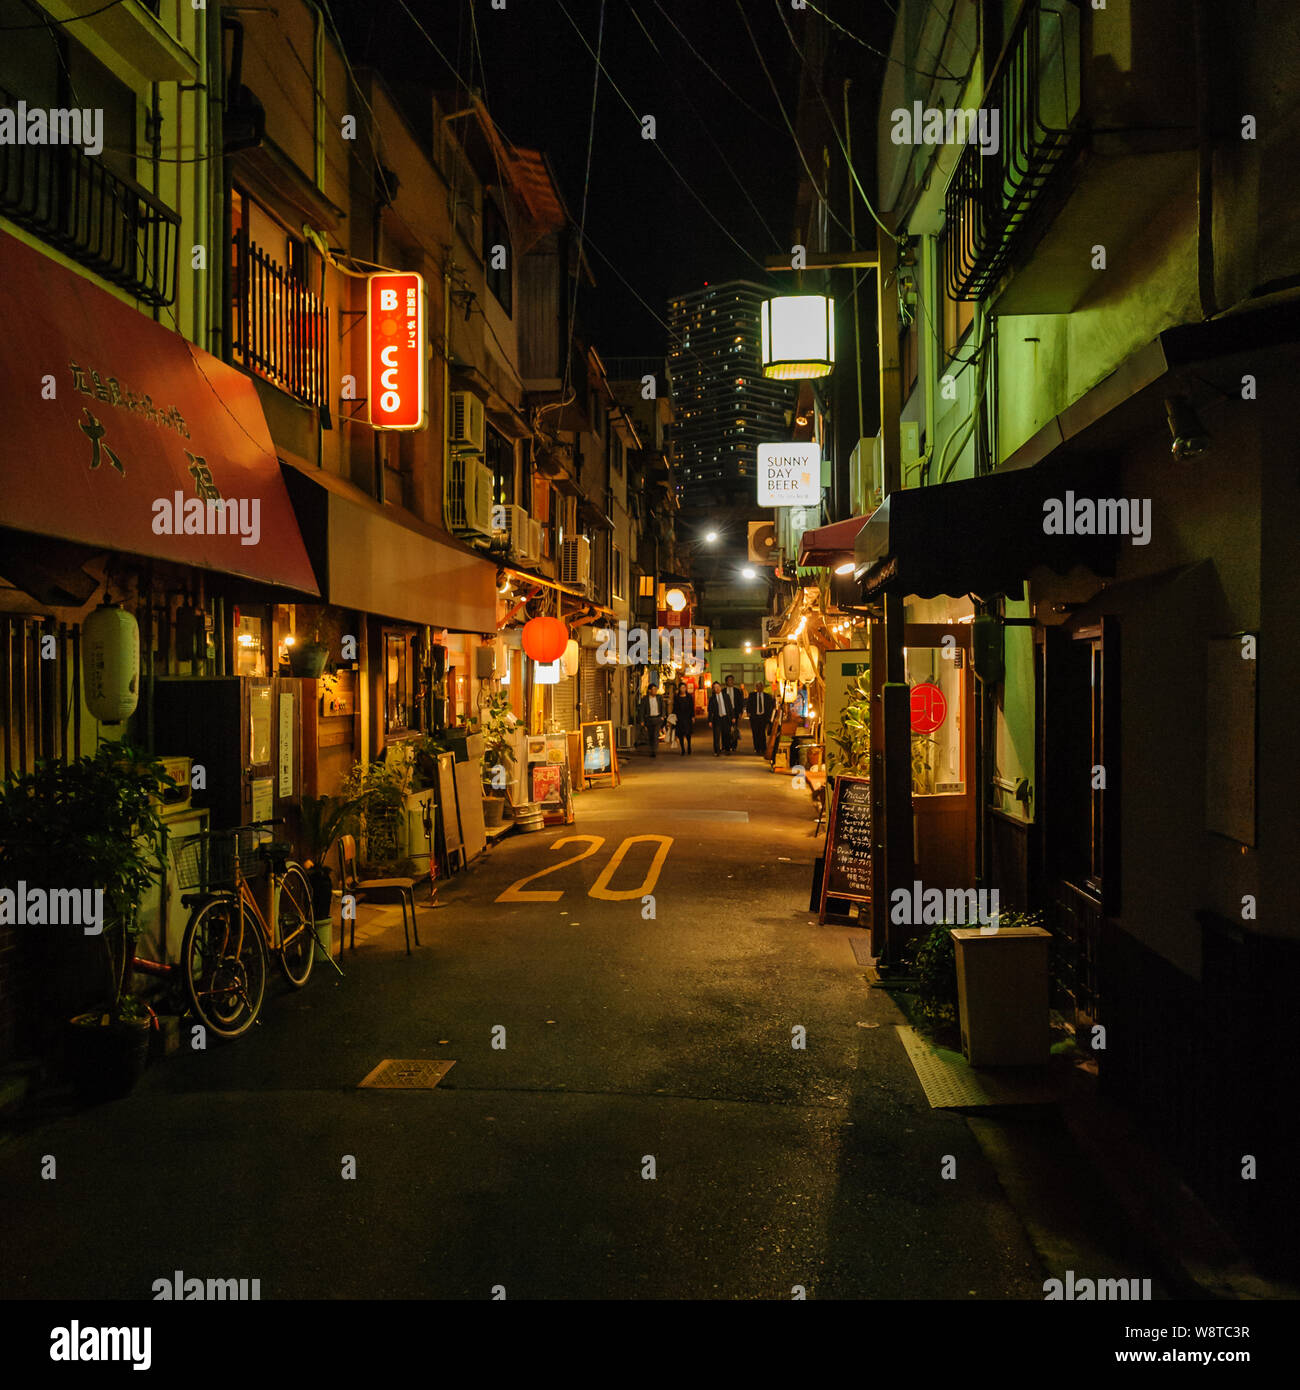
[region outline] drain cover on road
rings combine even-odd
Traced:
[[[434,1089],[455,1063],[451,1061],[416,1059],[386,1059],[379,1064],[359,1083],[359,1087],[398,1089]]]
[[[905,1025],[896,1025],[896,1030],[923,1087],[930,1107],[963,1110],[1022,1104],[1042,1104],[1056,1100],[1055,1091],[1048,1081],[1037,1076],[1016,1075],[1006,1072],[998,1076],[971,1068],[962,1055],[941,1049],[936,1050],[913,1029]]]

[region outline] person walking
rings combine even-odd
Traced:
[[[661,723],[666,714],[666,701],[658,695],[658,683],[651,681],[647,694],[641,699],[640,722],[646,728],[649,740],[649,753],[652,758],[657,757],[657,748]]]
[[[693,725],[695,716],[695,703],[694,696],[687,689],[684,683],[678,683],[672,711],[676,721],[676,731],[680,754],[684,756],[692,754]]]
[[[728,699],[726,689],[715,682],[710,691],[708,703],[709,719],[713,733],[713,744],[715,758],[730,750],[730,736],[732,725],[731,703]]]
[[[748,706],[754,750],[756,754],[762,756],[766,754],[768,727],[773,711],[774,702],[772,697],[762,684],[758,684],[749,698]]]
[[[726,699],[730,722],[728,732],[727,753],[737,751],[739,723],[744,710],[744,701],[734,685],[734,677],[728,675],[725,679],[724,695]]]

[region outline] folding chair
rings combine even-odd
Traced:
[[[407,928],[407,909],[409,904],[412,931],[415,937],[415,944],[420,945],[415,914],[414,889],[417,879],[406,877],[361,880],[356,875],[356,840],[351,834],[344,834],[338,840],[341,871],[342,891],[357,898],[370,898],[377,894],[397,895],[402,905],[404,935],[407,954],[411,954],[410,935]],[[354,911],[351,928],[351,948],[355,950],[355,929],[356,915]]]

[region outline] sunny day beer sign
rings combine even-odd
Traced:
[[[427,360],[424,283],[420,274],[409,272],[380,272],[367,277],[367,317],[369,380],[368,398],[370,423],[377,429],[416,430],[426,428],[426,382]]]
[[[819,443],[759,444],[757,451],[757,504],[762,507],[795,506],[817,506],[821,498],[821,456]]]

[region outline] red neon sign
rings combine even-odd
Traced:
[[[370,422],[376,429],[417,430],[426,428],[426,366],[425,297],[422,276],[412,272],[385,272],[369,275],[367,287],[367,313],[369,380],[368,401]]]
[[[935,732],[944,722],[947,712],[947,702],[940,688],[935,684],[923,681],[912,688],[910,698],[911,728],[915,732],[927,735]]]

